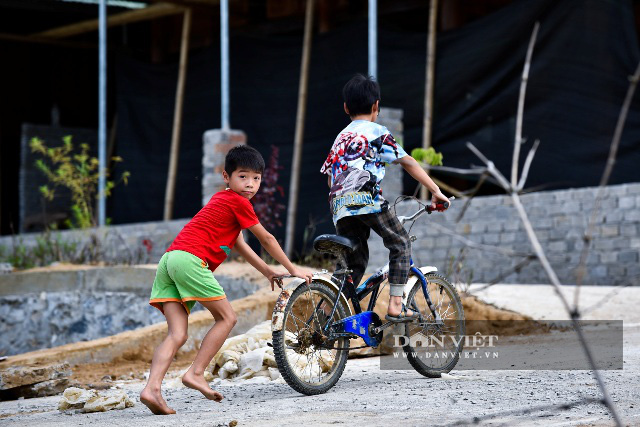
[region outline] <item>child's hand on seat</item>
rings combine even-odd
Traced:
[[[311,282],[313,277],[313,273],[309,270],[296,267],[289,271],[292,276],[295,276],[304,279],[309,285]]]

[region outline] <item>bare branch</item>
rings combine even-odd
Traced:
[[[541,411],[569,410],[577,406],[595,403],[605,404],[601,399],[589,398],[583,398],[581,400],[559,404],[541,405],[528,407],[524,409],[520,409],[520,408],[486,415],[474,416],[472,420],[466,421],[462,420],[458,420],[448,425],[455,426],[469,424],[478,425],[483,421],[510,415],[525,415]]]
[[[461,221],[473,198],[477,193],[486,180],[489,176],[488,171],[485,170],[485,174],[481,175],[479,180],[475,187],[469,192],[469,196],[465,202],[456,220],[456,224]]]
[[[580,317],[578,312],[571,309],[567,300],[560,289],[562,285],[547,258],[528,218],[519,196],[516,192],[511,192],[511,196],[514,204],[520,216],[532,246],[546,273],[551,281],[555,291],[567,311],[571,316],[573,325],[584,350],[588,361],[593,370],[593,374],[598,384],[603,396],[603,400],[608,408],[617,425],[622,426],[619,416],[598,369],[589,346],[585,338],[578,320]]]
[[[536,40],[539,28],[539,22],[536,22],[530,40],[528,47],[524,66],[522,74],[520,89],[516,122],[516,130],[513,155],[511,175],[511,184],[515,189],[518,181],[518,169],[520,153],[520,147],[522,143],[522,134],[523,118],[525,94],[528,80],[531,61],[533,50]]]
[[[640,76],[640,62],[633,75],[629,78],[630,82],[628,90],[620,112],[612,140],[606,166],[602,176],[588,225],[584,237],[584,245],[582,250],[579,264],[576,270],[576,290],[574,296],[574,306],[577,311],[580,289],[582,284],[585,272],[585,266],[589,251],[597,216],[602,198],[604,194],[606,184],[608,183],[615,161],[624,125]]]
[[[506,192],[511,193],[512,189],[511,185],[495,166],[493,162],[489,160],[471,143],[467,141],[466,146],[487,165],[487,170],[498,182],[503,188]]]
[[[429,166],[429,169],[433,171],[438,171],[449,172],[464,175],[479,175],[485,172],[486,168],[480,167],[474,167],[470,169],[465,169],[449,167],[441,166]]]
[[[521,122],[517,126],[512,167],[511,185],[495,166],[493,162],[488,159],[472,144],[468,142],[467,147],[486,164],[489,173],[496,178],[510,196],[522,222],[532,247],[562,304],[571,317],[572,322],[602,395],[602,401],[609,410],[617,426],[622,426],[617,410],[610,396],[596,364],[579,322],[580,314],[577,310],[577,294],[579,290],[579,285],[576,289],[576,303],[573,309],[561,290],[562,286],[541,245],[519,197],[517,182],[517,170],[521,140]],[[640,77],[640,63],[631,81],[631,83],[619,119],[614,136],[606,169],[603,176],[585,240],[585,248],[590,240],[590,232],[594,225],[599,202],[604,190],[604,186],[608,181],[614,162],[622,130],[635,88]],[[523,82],[521,86],[521,107],[519,104],[518,120],[522,121],[522,112],[524,100],[523,92],[526,85],[530,60],[530,56],[538,29],[537,23],[531,40],[523,74]],[[535,144],[528,157],[526,166],[527,174],[536,149],[539,144]],[[589,248],[583,250],[583,256],[581,260],[581,266],[583,266]],[[526,180],[526,174],[523,174],[522,185]]]
[[[441,181],[434,177],[431,177],[432,179],[440,189],[445,191],[451,194],[457,198],[460,198],[465,196],[464,192],[462,192],[459,190]]]
[[[520,180],[516,188],[518,192],[522,191],[526,182],[531,164],[535,155],[535,153],[539,145],[540,141],[536,140],[533,146],[530,150],[525,161],[525,162]]]
[[[580,310],[582,316],[600,307],[605,303],[620,293],[624,288],[638,286],[629,281],[627,284],[621,285],[616,286],[614,290],[607,294],[603,297],[596,303],[584,309]],[[630,277],[631,279],[639,277],[638,275]]]

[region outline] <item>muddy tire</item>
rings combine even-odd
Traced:
[[[302,284],[293,292],[284,310],[283,329],[272,333],[273,350],[278,368],[282,376],[289,386],[300,393],[307,395],[322,394],[334,386],[344,371],[348,356],[349,350],[326,350],[320,343],[322,339],[320,322],[325,321],[317,308],[323,300],[331,309],[336,296],[334,291],[321,282],[312,282],[309,286]],[[346,317],[347,311],[339,299],[333,321]],[[348,348],[350,341],[346,338],[341,338],[326,345],[332,347]]]

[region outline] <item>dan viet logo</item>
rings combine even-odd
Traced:
[[[427,335],[418,333],[410,337],[403,335],[394,335],[394,347],[403,347],[408,345],[414,349],[422,348],[425,349],[430,348],[434,349],[441,348],[459,348],[461,344],[466,348],[476,348],[476,350],[487,347],[495,347],[499,337],[496,335],[482,335],[479,331],[472,335]]]
[[[479,331],[472,335],[427,335],[418,333],[410,337],[403,335],[394,335],[394,348],[401,348],[409,345],[413,351],[413,357],[442,358],[454,357],[456,353],[456,349],[463,347],[472,351],[464,351],[459,355],[464,358],[496,358],[500,356],[497,351],[486,351],[483,353],[478,353],[482,349],[495,348],[499,337],[496,335],[482,335]],[[401,353],[406,358],[405,352],[395,351],[394,358],[398,358]],[[475,348],[475,352],[471,350]]]

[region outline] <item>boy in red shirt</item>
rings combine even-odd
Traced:
[[[182,379],[183,385],[201,392],[206,398],[220,402],[224,396],[210,388],[204,377],[204,371],[227,337],[237,320],[236,315],[228,301],[222,288],[212,273],[224,260],[233,248],[270,281],[273,290],[273,278],[286,273],[272,270],[244,241],[241,230],[248,229],[256,236],[267,252],[293,275],[304,279],[310,284],[312,273],[294,266],[284,253],[276,240],[260,223],[249,200],[258,192],[265,165],[262,156],[254,149],[248,146],[237,146],[226,155],[223,176],[228,188],[213,195],[210,200],[179,233],[159,262],[149,303],[163,312],[168,322],[168,335],[154,352],[148,383],[141,393],[140,399],[154,414],[163,415],[176,413],[164,400],[161,393],[162,381],[176,352],[187,340],[188,314],[197,300],[215,317],[215,323],[203,340],[193,363]]]

